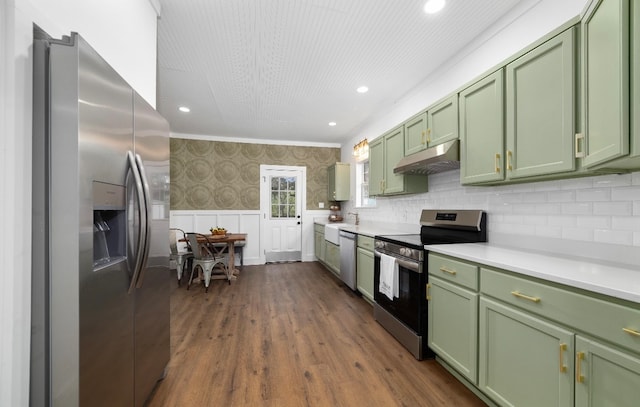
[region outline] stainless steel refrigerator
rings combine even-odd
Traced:
[[[30,404],[36,406],[141,406],[164,374],[169,358],[169,128],[167,122],[130,87],[81,36],[75,33],[56,41],[34,26],[33,191],[32,325]]]

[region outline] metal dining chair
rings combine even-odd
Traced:
[[[188,250],[180,250],[178,247],[178,231],[181,235],[180,239],[181,238],[186,240],[186,236],[185,232],[181,229],[177,228],[170,228],[170,260],[174,260],[176,262],[176,266],[178,285],[181,286],[181,280],[185,267],[188,267],[189,261],[193,257],[193,253],[190,248],[189,241],[186,245]]]
[[[186,233],[187,238],[190,243],[194,256],[188,285],[187,288],[188,290],[193,280],[193,275],[196,268],[200,268],[203,274],[205,287],[205,291],[208,292],[209,285],[214,267],[220,266],[230,285],[231,277],[229,271],[228,256],[220,254],[216,254],[208,248],[215,244],[210,238],[203,234],[195,233]]]

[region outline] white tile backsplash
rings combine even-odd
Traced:
[[[553,249],[556,245],[560,251],[567,247],[581,247],[587,242],[596,243],[603,247],[602,243],[614,246],[614,251],[624,252],[624,246],[630,246],[637,253],[640,247],[640,173],[608,175],[532,183],[496,186],[461,186],[459,181],[460,171],[455,170],[429,176],[429,193],[395,197],[378,197],[376,208],[358,210],[362,220],[374,222],[379,221],[405,223],[418,222],[421,209],[481,209],[487,211],[489,223],[488,228],[490,239],[493,233],[502,241],[509,242],[509,236],[514,236],[513,242],[523,240],[541,242],[541,246],[549,245]]]
[[[640,200],[640,186],[632,186],[630,187],[614,188],[611,195],[613,201],[636,201]]]
[[[621,245],[627,245],[631,246],[633,243],[633,232],[625,231],[621,231],[606,229],[594,229],[594,241],[597,242]]]
[[[606,188],[596,187],[598,188],[585,189],[581,189],[576,191],[576,200],[579,202],[605,202],[611,200],[611,188]]]

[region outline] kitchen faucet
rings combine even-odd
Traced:
[[[357,212],[348,212],[348,214],[356,216],[355,217],[355,225],[359,225],[359,216]]]

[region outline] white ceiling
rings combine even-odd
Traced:
[[[425,0],[160,0],[162,8],[158,34],[158,109],[169,122],[173,133],[313,143],[344,143],[357,135],[357,130],[371,118],[383,112],[520,2],[520,0],[447,0],[446,8],[437,15],[426,15],[422,10]],[[369,87],[369,93],[361,94],[355,91],[361,84]],[[192,108],[187,115],[176,109],[183,104]],[[333,127],[327,126],[332,120],[338,124]]]

